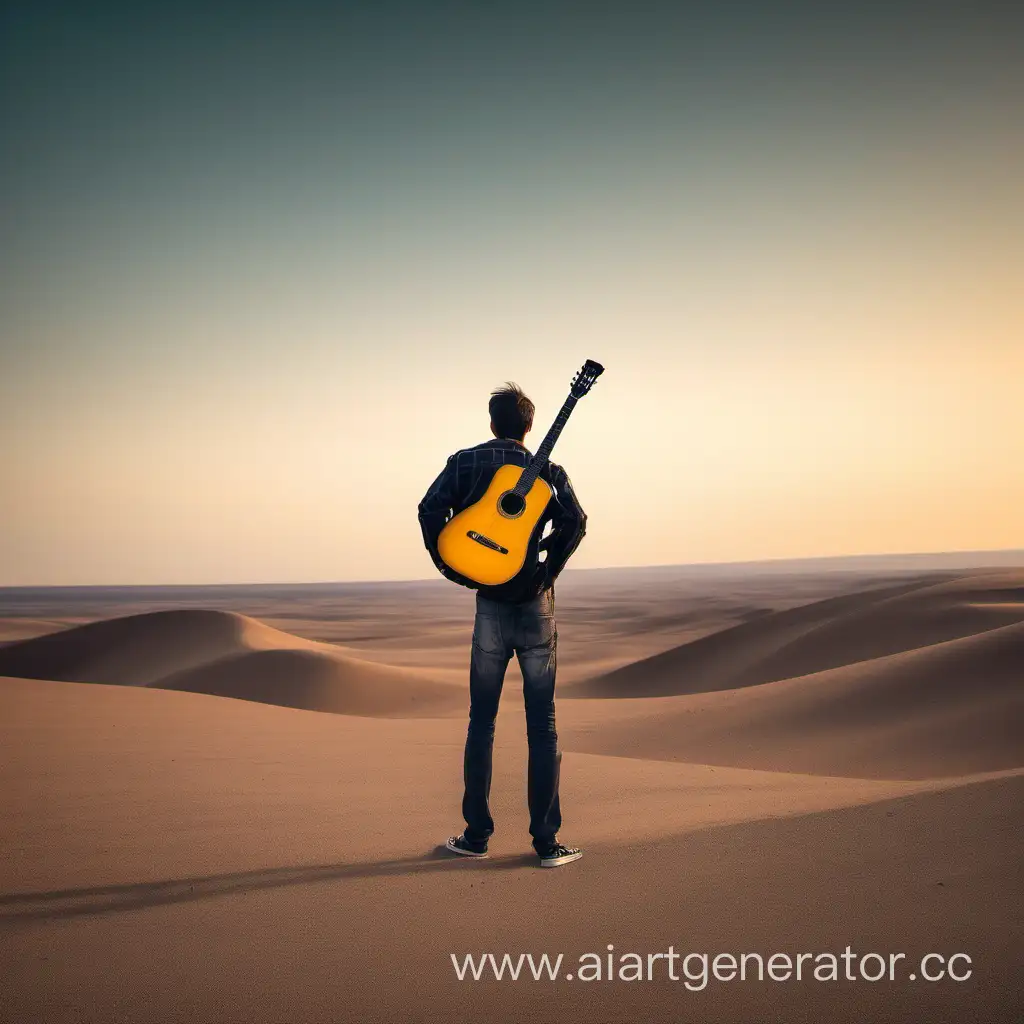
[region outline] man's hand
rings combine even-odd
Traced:
[[[536,594],[540,594],[550,586],[552,581],[549,577],[549,569],[546,561],[538,564],[531,576],[531,589]]]

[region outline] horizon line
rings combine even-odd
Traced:
[[[1001,548],[997,549],[969,549],[949,551],[889,552],[831,555],[796,556],[701,562],[632,564],[566,568],[561,575],[594,572],[675,569],[705,569],[790,563],[823,562],[901,558],[917,560],[932,558],[960,558],[969,556],[1020,555],[1024,566],[1024,548]],[[374,579],[275,580],[253,581],[181,582],[29,584],[0,584],[0,592],[24,590],[90,589],[201,588],[238,587],[364,586],[409,583],[444,582],[443,577],[437,576]]]

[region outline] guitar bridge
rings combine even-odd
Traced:
[[[484,546],[503,554],[509,554],[508,549],[502,546],[493,540],[475,531],[467,531],[467,536],[471,539]]]

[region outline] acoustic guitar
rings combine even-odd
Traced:
[[[577,402],[588,394],[605,367],[588,359],[572,380],[570,392],[538,450],[526,467],[507,465],[499,466],[482,498],[453,517],[443,528],[438,538],[438,553],[448,567],[469,580],[484,586],[496,586],[509,582],[521,572],[532,554],[535,558],[539,543],[539,527],[552,494],[551,486],[538,476],[547,464],[552,450]]]

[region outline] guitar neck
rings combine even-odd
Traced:
[[[540,446],[514,489],[521,496],[525,496],[533,485],[540,473],[548,462],[552,450],[578,400],[571,393],[565,401]]]

